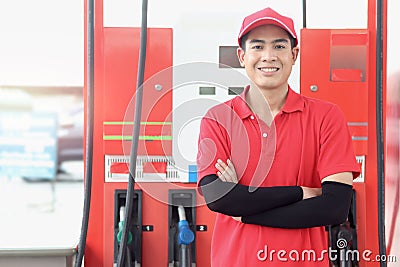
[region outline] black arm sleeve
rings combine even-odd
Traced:
[[[245,223],[280,228],[305,228],[330,225],[343,223],[347,218],[353,193],[352,186],[346,184],[335,182],[324,182],[322,185],[322,195],[317,197],[306,199],[287,206],[281,207],[254,215],[246,216],[242,217],[242,222]]]
[[[213,211],[225,214],[231,216],[245,216],[259,213],[271,209],[283,206],[302,200],[303,196],[303,189],[299,186],[289,186],[261,187],[250,191],[250,187],[229,182],[223,182],[215,175],[209,175],[202,178],[199,183],[200,189],[204,196],[208,207]]]

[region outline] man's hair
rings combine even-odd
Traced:
[[[246,51],[246,47],[245,45],[246,41],[248,38],[248,36],[251,31],[249,32],[244,35],[243,36],[240,40],[240,45],[243,50]],[[285,30],[287,32],[290,42],[292,50],[295,46],[295,39],[290,33]]]

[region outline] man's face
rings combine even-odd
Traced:
[[[298,48],[296,47],[292,49],[289,38],[288,33],[280,27],[273,25],[263,25],[252,30],[248,35],[248,37],[245,43],[245,51],[239,47],[238,52],[238,57],[241,64],[245,69],[248,76],[257,87],[263,91],[279,89],[286,90],[288,85],[288,79],[298,55]]]

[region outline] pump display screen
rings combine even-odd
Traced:
[[[219,49],[219,67],[222,68],[227,68],[231,67],[232,68],[242,68],[238,59],[237,54],[237,50],[238,46],[220,46]]]

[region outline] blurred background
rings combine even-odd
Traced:
[[[0,249],[8,249],[74,247],[78,244],[83,204],[83,101],[84,27],[83,0],[63,1],[37,0],[39,1],[17,0],[15,1],[0,1],[0,183],[0,215],[2,219],[0,223]]]

